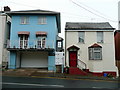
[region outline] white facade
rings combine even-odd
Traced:
[[[2,61],[5,62],[9,61],[8,60],[8,52],[5,47],[5,45],[7,41],[9,34],[8,35],[9,30],[8,32],[8,26],[7,21],[10,21],[10,19],[6,14],[2,13],[0,13],[0,63],[2,63]]]
[[[95,43],[97,43],[97,35],[96,31],[85,31],[85,42],[83,43],[78,42],[78,31],[70,30],[72,31],[65,31],[66,45],[65,44],[66,50],[66,66],[69,66],[69,51],[66,49],[68,48],[73,45],[74,45],[80,48],[78,51],[78,53],[77,58],[84,62],[84,64],[85,62],[87,66],[87,70],[88,68],[90,72],[103,72],[108,71],[117,72],[117,76],[118,74],[118,70],[116,66],[115,65],[115,58],[114,43],[114,32],[112,31],[103,31],[104,43],[98,43],[101,47],[102,45],[102,60],[89,60],[88,50],[88,46],[89,47]]]

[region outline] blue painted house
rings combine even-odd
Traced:
[[[60,24],[60,13],[58,12],[49,11],[41,10],[29,10],[25,11],[14,11],[7,13],[10,17],[11,15],[11,23],[10,40],[9,39],[8,42],[7,48],[10,52],[10,58],[8,63],[9,65],[7,66],[11,69],[22,68],[46,68],[50,71],[55,71],[55,51],[57,51],[57,41],[58,33],[62,32],[61,31]]]

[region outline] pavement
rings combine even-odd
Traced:
[[[66,79],[84,79],[99,80],[113,81],[117,81],[120,82],[120,77],[113,77],[109,78],[111,77],[96,76],[90,75],[90,74],[86,76],[80,75],[72,75],[64,73],[60,73],[50,72],[46,70],[42,69],[6,69],[2,71],[2,76],[9,76],[24,77],[31,77],[46,78],[51,78]]]

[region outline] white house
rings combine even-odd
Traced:
[[[9,38],[9,34],[10,22],[10,17],[6,14],[5,13],[6,11],[5,10],[9,8],[10,7],[4,7],[4,11],[2,11],[0,13],[0,64],[3,62],[8,62],[8,57],[9,59],[8,54],[8,52],[6,48],[7,44],[7,39]]]
[[[114,39],[114,29],[108,22],[98,23],[93,23],[89,22],[85,23],[81,22],[67,22],[65,28],[65,65],[69,67],[69,73],[72,74],[82,74],[84,75],[82,71],[83,70],[87,72],[91,73],[95,75],[102,76],[106,74],[111,74],[114,76],[118,76],[118,70],[116,66],[115,65],[115,56]]]

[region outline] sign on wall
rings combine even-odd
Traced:
[[[55,52],[55,65],[63,65],[64,63],[64,52]]]

